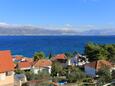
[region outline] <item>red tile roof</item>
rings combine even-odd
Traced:
[[[6,51],[0,51],[0,74],[2,72],[6,72],[14,70],[14,66],[11,53],[9,50],[4,50]]]
[[[20,69],[27,68],[31,67],[32,63],[28,61],[23,61],[18,63],[18,68]]]
[[[16,57],[15,55],[15,60],[22,60],[23,57],[19,55],[17,55]]]
[[[106,66],[110,68],[112,67],[112,64],[109,62],[105,60],[97,60],[99,61],[95,61],[87,64],[85,65],[96,69],[97,70],[98,70],[104,66]]]
[[[33,62],[33,59],[32,58],[28,58],[24,57],[25,61],[32,62]]]
[[[39,68],[40,67],[47,67],[52,65],[52,62],[49,60],[45,59],[41,59],[39,60],[32,66],[37,67]]]
[[[68,58],[64,55],[66,54],[60,54],[56,55],[54,58],[53,56],[53,60],[57,60],[62,59],[63,60]]]

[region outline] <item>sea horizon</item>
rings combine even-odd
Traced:
[[[24,35],[10,35],[12,34],[8,35],[2,35],[4,34],[0,35],[1,36],[115,36],[115,35],[46,35],[48,34],[44,35],[45,34],[42,35],[38,35],[30,34],[26,35],[28,34]]]

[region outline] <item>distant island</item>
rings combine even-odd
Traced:
[[[0,35],[90,35],[88,36],[92,35],[90,36],[95,35],[100,35],[98,36],[102,35],[106,36],[107,35],[115,35],[115,29],[114,28],[106,29],[93,29],[92,27],[92,30],[82,31],[82,32],[72,29],[52,29],[35,26],[29,25],[14,25],[8,24],[0,23]]]

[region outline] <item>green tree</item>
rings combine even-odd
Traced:
[[[48,79],[50,78],[50,75],[48,73],[44,72],[38,72],[38,74],[34,74],[34,73],[30,71],[26,71],[28,72],[25,72],[25,74],[27,78],[28,81],[35,80]]]
[[[42,79],[50,79],[50,74],[44,71],[40,72],[42,71],[38,71],[37,78],[37,79],[41,80]]]
[[[88,57],[90,61],[99,60],[106,60],[108,57],[108,53],[106,49],[103,49],[105,48],[101,45],[93,43],[88,43],[85,47],[85,55],[87,55],[87,57]]]
[[[112,73],[112,79],[115,79],[115,70],[113,70]]]
[[[33,72],[29,71],[28,71],[26,72],[25,73],[26,77],[28,81],[36,79],[35,78],[34,79],[35,75]]]
[[[69,83],[70,82],[71,83],[75,82],[79,81],[78,82],[82,81],[85,77],[85,75],[80,69],[75,67],[76,66],[71,66],[73,67],[68,67],[67,71],[68,69],[68,71],[66,75],[66,77]]]
[[[15,71],[16,74],[21,74],[25,73],[25,71],[17,69]]]
[[[62,64],[61,66],[58,62],[54,62],[52,63],[51,76],[55,77],[53,76],[58,76],[56,75],[62,73],[60,72],[64,70],[63,69]]]
[[[51,53],[49,55],[49,59],[51,59],[53,57]]]
[[[40,52],[35,52],[33,59],[34,57],[34,61],[45,58],[45,56],[44,52],[38,51]]]
[[[110,61],[115,62],[115,45],[109,44],[107,45],[105,45],[105,49],[107,50],[108,54],[108,60],[112,60]]]
[[[88,43],[85,47],[85,53],[89,59],[90,61],[98,59],[96,58],[97,56],[98,51],[96,51],[95,47],[96,45],[95,44],[90,42],[91,43]],[[96,55],[95,56],[95,54],[96,54]]]
[[[108,67],[105,66],[103,67],[99,70],[97,74],[99,75],[99,79],[98,80],[100,85],[102,85],[109,82],[112,78],[110,70]],[[100,83],[100,81],[101,81],[101,82]]]
[[[66,52],[65,55],[67,58],[72,58],[73,56],[74,55],[70,52]]]
[[[73,52],[73,56],[77,55],[78,53],[79,52],[75,51]]]
[[[98,49],[99,53],[97,57],[98,60],[107,60],[108,58],[108,53],[104,48],[100,47],[99,51]]]

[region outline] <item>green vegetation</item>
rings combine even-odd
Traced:
[[[111,73],[108,67],[104,67],[100,69],[97,74],[99,75],[98,81],[99,85],[99,86],[103,86],[102,85],[111,81],[112,77]]]
[[[54,56],[50,53],[48,57],[50,59]]]
[[[76,82],[80,82],[85,78],[85,74],[77,67],[73,66],[72,67],[68,67],[66,77],[68,81],[68,82],[72,83]]]
[[[72,58],[73,57],[77,54],[79,53],[76,51],[72,52],[65,52],[65,56],[68,58]]]
[[[73,53],[69,52],[66,52],[65,55],[67,58],[72,58],[73,57]]]
[[[51,85],[47,82],[49,81],[33,81],[35,82],[31,82],[23,83],[22,86],[54,86],[52,85]]]
[[[88,43],[85,47],[85,55],[87,55],[87,57],[88,57],[90,61],[99,60],[110,60],[114,62],[115,62],[115,44],[99,45],[99,44],[92,43]]]
[[[16,75],[17,74],[21,74],[25,73],[25,71],[17,69],[18,70],[15,70]]]
[[[61,66],[58,62],[54,62],[52,63],[51,76],[54,77],[60,74],[63,70],[62,64]]]
[[[115,70],[113,70],[112,73],[112,79],[115,79]]]
[[[115,44],[108,44],[110,45],[105,45],[105,47],[103,47],[107,50],[108,54],[108,59],[113,62],[115,63]]]
[[[95,80],[91,77],[88,76],[82,80],[84,81],[82,82],[87,83],[93,83],[94,81]]]
[[[33,58],[34,60],[34,61],[45,58],[45,56],[44,52],[38,51],[40,52],[37,52],[35,53]]]
[[[58,77],[62,76],[65,76],[66,78],[64,79],[69,80],[67,81],[71,83],[75,82],[80,81],[78,82],[83,81],[81,80],[85,78],[85,75],[78,67],[74,66],[68,66],[67,68],[63,68],[62,65],[61,65],[57,62],[53,62],[52,67],[51,76],[54,77],[60,78]],[[57,75],[58,75],[58,76],[57,77]],[[58,79],[58,81],[59,81],[59,80]]]
[[[25,74],[27,78],[28,81],[35,80],[50,79],[50,75],[48,73],[44,72],[38,72],[38,74],[35,74],[30,71],[26,72],[25,73]]]
[[[53,63],[52,67],[52,71],[51,75],[54,77],[58,77],[59,79],[60,76],[64,76],[67,78],[65,78],[68,82],[73,83],[79,81],[77,82],[83,81],[81,80],[85,78],[85,75],[78,67],[72,66],[65,68],[64,68],[60,65],[58,64],[60,63]],[[59,76],[56,75],[59,74]],[[59,81],[59,80],[58,79],[58,81]]]

